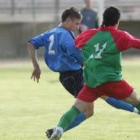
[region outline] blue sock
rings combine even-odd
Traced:
[[[70,125],[67,129],[66,131],[71,129],[77,126],[81,123],[86,119],[86,117],[84,113],[80,113],[80,115],[74,119]]]
[[[118,100],[114,98],[110,97],[108,97],[106,101],[107,103],[114,107],[118,109],[122,109],[127,111],[132,112],[134,111],[134,106],[121,100]]]

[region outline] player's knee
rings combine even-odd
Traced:
[[[93,109],[89,109],[85,110],[86,119],[87,118],[88,118],[94,115],[94,113]]]
[[[138,97],[136,92],[134,90],[129,97],[124,100],[135,106],[138,104],[139,104],[140,100],[139,102],[140,99]]]

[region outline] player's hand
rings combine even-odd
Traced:
[[[34,68],[34,69],[32,73],[31,78],[32,79],[38,83],[39,83],[40,75],[41,75],[41,71],[39,67],[38,67]]]

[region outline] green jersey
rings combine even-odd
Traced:
[[[116,45],[110,33],[109,32],[105,32],[99,31],[101,32],[96,33],[96,35],[92,37],[91,38],[85,45],[85,47],[81,50],[83,51],[84,69],[84,78],[87,85],[91,87],[95,87],[105,82],[110,81],[118,81],[122,79],[121,69],[120,59],[121,61],[121,54]]]
[[[104,29],[104,27],[102,27],[98,29],[92,29],[84,32],[76,38],[76,45],[80,48],[82,48],[84,64],[84,74],[83,72],[85,83],[90,87],[96,87],[106,82],[116,81],[120,81],[122,79],[122,75],[121,56],[121,51],[125,50],[129,48],[130,48],[129,44],[126,44],[128,40],[127,40],[123,42],[122,41],[123,36],[127,37],[127,39],[133,39],[129,35],[122,31],[118,30],[114,27],[110,26],[112,27],[107,27],[107,29]]]

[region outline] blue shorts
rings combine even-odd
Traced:
[[[60,76],[59,79],[64,88],[71,94],[75,97],[76,97],[81,89],[82,89],[84,81],[83,83],[83,70],[81,69],[79,70],[72,71],[60,72]]]

